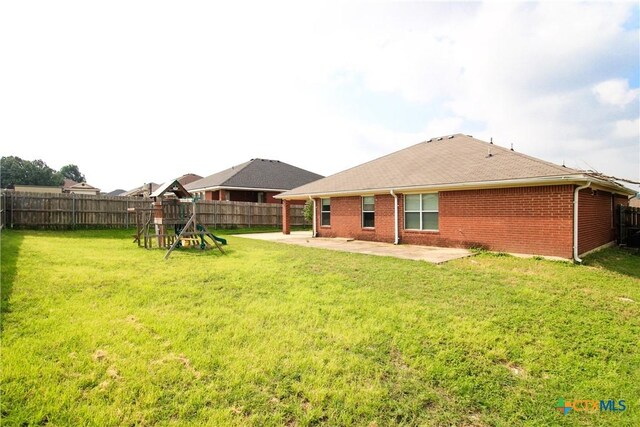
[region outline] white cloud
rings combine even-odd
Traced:
[[[615,127],[613,132],[613,136],[617,138],[626,139],[635,139],[637,142],[640,138],[640,119],[633,120],[620,120],[615,122]]]
[[[599,83],[592,88],[600,103],[623,107],[637,99],[640,94],[640,89],[630,89],[629,86],[628,80],[624,79],[612,79]]]

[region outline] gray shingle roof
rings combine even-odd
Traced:
[[[126,192],[124,189],[117,189],[105,194],[108,196],[119,196]]]
[[[156,190],[159,186],[160,185],[153,182],[150,183],[147,183],[141,186],[125,192],[119,195],[122,196],[136,196],[143,195],[148,189],[150,184],[152,192]]]
[[[284,198],[300,198],[301,196],[361,192],[369,190],[402,189],[407,191],[412,188],[420,189],[441,186],[453,186],[459,184],[477,183],[581,175],[580,171],[551,163],[461,134],[431,139],[311,183],[293,189],[278,196]]]
[[[288,190],[308,183],[323,178],[322,176],[277,160],[259,159],[253,159],[249,161],[201,179],[188,184],[184,187],[189,191],[200,190],[208,188],[222,187],[223,188],[230,187],[263,189]]]
[[[191,173],[187,173],[175,179],[179,182],[179,183],[183,185],[183,186],[203,178],[202,176],[195,174]]]

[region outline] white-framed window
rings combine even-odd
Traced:
[[[324,198],[322,199],[321,200],[321,225],[324,226],[330,226],[330,213],[331,209],[330,200],[329,198]]]
[[[375,228],[375,196],[362,196],[362,228]]]
[[[438,193],[428,193],[426,194],[409,194],[404,196],[405,210],[405,216],[404,229],[425,230],[437,231],[439,227]]]

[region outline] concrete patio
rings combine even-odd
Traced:
[[[287,236],[281,232],[267,233],[243,234],[234,235],[237,237],[276,242],[324,249],[380,256],[387,256],[399,258],[431,262],[437,264],[464,257],[471,256],[472,252],[466,249],[411,245],[396,245],[389,243],[385,243],[355,240],[340,238],[311,238],[311,231],[296,231]]]

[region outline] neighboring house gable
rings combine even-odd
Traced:
[[[100,189],[92,186],[84,182],[82,183],[77,183],[70,186],[64,188],[64,192],[73,194],[96,195],[100,194]]]

